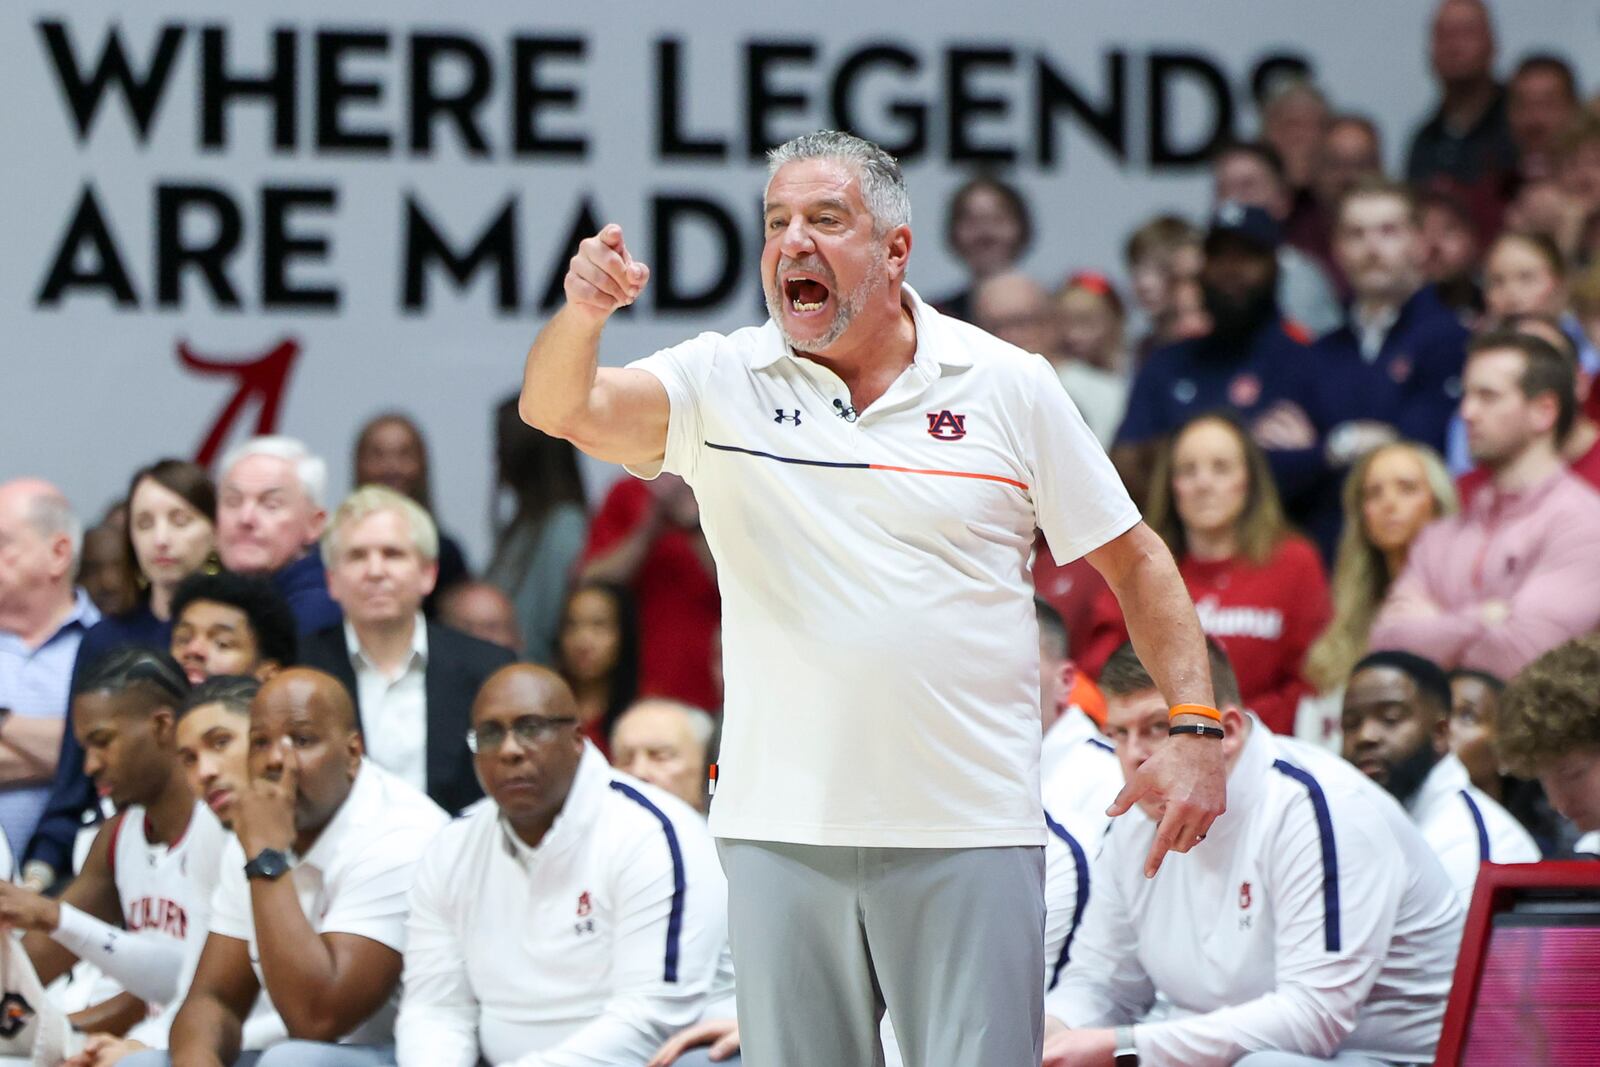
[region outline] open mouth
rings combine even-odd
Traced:
[[[821,311],[830,298],[830,291],[827,285],[815,278],[803,276],[791,276],[784,281],[783,285],[785,297],[792,311],[799,314],[807,314]]]

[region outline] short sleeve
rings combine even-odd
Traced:
[[[320,934],[342,933],[358,935],[380,943],[398,952],[404,952],[408,900],[421,850],[432,835],[416,828],[405,832],[384,834],[367,844],[361,855],[340,874],[339,883],[330,894],[327,913],[318,925]]]
[[[662,383],[668,395],[669,417],[667,441],[663,461],[658,464],[625,466],[629,473],[650,481],[663,472],[677,474],[692,481],[703,439],[700,403],[722,336],[711,332],[705,332],[690,340],[635,361],[627,367],[650,373]]]
[[[245,861],[242,849],[236,837],[230,836],[222,850],[215,888],[210,905],[210,932],[248,942],[253,935],[253,920],[250,905],[248,883],[243,872]]]
[[[1028,386],[1032,404],[1026,442],[1037,524],[1044,532],[1055,561],[1063,565],[1081,557],[1132,528],[1141,518],[1107,455],[1043,357],[1032,358]]]

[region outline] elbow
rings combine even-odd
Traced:
[[[338,1043],[341,1038],[352,1029],[330,1015],[319,1015],[308,1019],[304,1019],[292,1024],[285,1020],[288,1036],[293,1039],[330,1044]]]
[[[534,395],[524,388],[518,399],[518,414],[525,424],[550,436],[565,439],[570,439],[563,419],[547,405],[538,403]]]

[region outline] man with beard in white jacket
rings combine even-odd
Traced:
[[[601,1064],[642,1064],[669,1034],[700,1017],[726,937],[726,887],[709,832],[699,813],[664,791],[614,771],[579,731],[574,696],[560,677],[541,667],[518,664],[504,667],[486,681],[473,704],[469,742],[487,798],[442,832],[423,856],[412,893],[397,1039],[399,1067],[472,1067],[480,1062],[518,1067],[590,1067]]]
[[[1211,672],[1223,714],[1230,806],[1198,849],[1146,880],[1141,863],[1159,817],[1159,806],[1141,804],[1142,817],[1111,829],[1093,868],[1093,889],[1062,979],[1046,997],[1045,1067],[1182,1067],[1431,1064],[1453,973],[1463,911],[1437,858],[1392,800],[1332,756],[1275,736],[1241,710],[1237,684],[1224,654],[1213,642]],[[1108,724],[1126,774],[1166,741],[1165,705],[1130,645],[1110,659],[1099,681],[1108,699]]]

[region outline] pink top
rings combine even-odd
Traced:
[[[1600,628],[1600,494],[1565,469],[1522,493],[1501,493],[1491,484],[1482,486],[1466,502],[1462,514],[1430,524],[1418,537],[1374,624],[1370,648],[1407,650],[1429,658],[1445,668],[1476,668],[1508,680],[1545,650]]]

